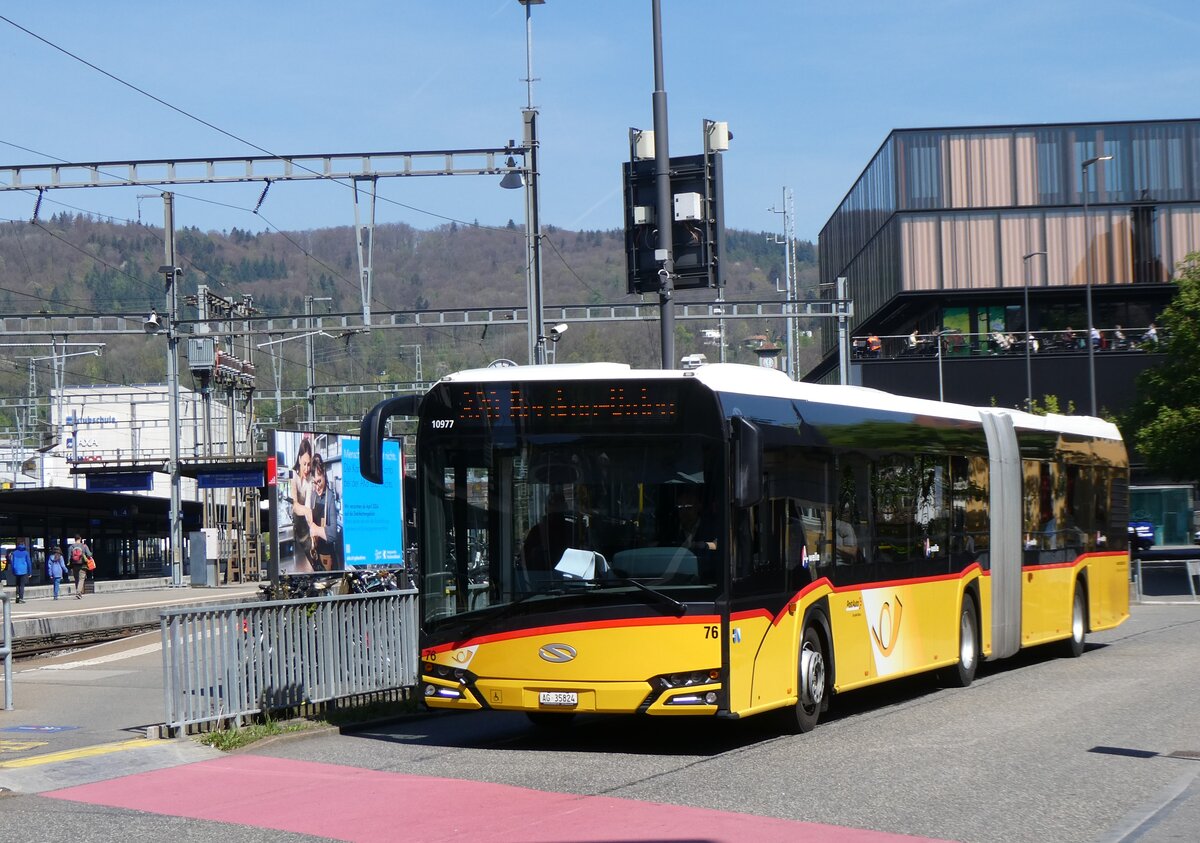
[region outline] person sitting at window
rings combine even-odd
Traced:
[[[574,520],[571,516],[564,492],[556,489],[548,496],[546,515],[530,528],[523,543],[523,559],[525,568],[534,571],[551,571],[560,560],[564,551],[573,545],[575,530]]]
[[[672,543],[698,554],[708,551],[715,551],[717,547],[715,528],[711,518],[707,519],[702,517],[702,497],[699,486],[685,485],[680,487],[676,495],[675,505],[677,516],[676,538]]]

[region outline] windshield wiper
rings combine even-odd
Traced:
[[[606,577],[605,579],[593,581],[592,586],[603,588],[609,585],[617,585],[632,586],[653,597],[658,601],[673,608],[677,617],[682,617],[687,611],[687,605],[680,601],[676,600],[668,595],[643,583],[636,579],[625,577]]]
[[[531,598],[539,596],[555,596],[565,594],[564,588],[551,589],[526,592],[512,601],[495,606],[466,625],[458,634],[461,641],[470,638],[481,628],[510,615],[519,607]]]

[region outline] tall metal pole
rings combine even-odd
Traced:
[[[1081,189],[1083,193],[1083,221],[1084,233],[1083,244],[1085,252],[1086,315],[1088,327],[1087,345],[1090,405],[1090,415],[1097,416],[1097,404],[1094,355],[1095,351],[1093,310],[1092,301],[1091,258],[1088,204],[1088,194],[1087,175],[1088,161],[1081,166]]]
[[[528,259],[528,310],[530,353],[530,363],[541,365],[546,362],[545,338],[543,307],[543,291],[540,218],[540,201],[538,185],[538,154],[537,123],[538,113],[536,109],[525,109],[523,113],[525,132],[524,142],[528,149],[526,230]]]
[[[726,355],[726,337],[724,313],[724,302],[723,287],[719,288],[716,300],[720,317],[718,321],[719,343],[719,362],[723,363],[727,362]]]
[[[943,343],[940,333],[933,338],[937,345],[936,351],[937,359],[939,389],[938,398],[939,401],[945,401],[944,390],[943,355]]]
[[[275,349],[271,348],[271,360],[273,377],[275,382],[275,390],[276,426],[281,426],[282,422],[282,398],[281,389],[282,357],[280,352],[277,357]]]
[[[528,339],[529,363],[537,365],[546,363],[546,343],[543,308],[543,285],[540,218],[539,170],[538,156],[539,146],[537,127],[539,113],[533,102],[532,40],[531,6],[542,4],[542,0],[518,0],[525,8],[526,25],[527,93],[527,107],[523,111],[524,145],[527,149],[526,172],[526,220]]]
[[[203,427],[204,447],[203,451],[205,458],[211,460],[212,456],[212,404],[213,372],[201,373],[201,394],[203,414]],[[203,495],[204,502],[203,519],[203,527],[212,527],[216,522],[216,506],[214,489],[205,489]],[[198,285],[197,293],[198,317],[205,323],[209,318],[209,307],[210,303],[207,285]],[[219,352],[218,341],[214,338],[214,363]]]
[[[793,192],[785,187],[785,237],[787,241],[785,257],[786,263],[785,269],[788,282],[788,303],[787,308],[789,315],[787,321],[788,335],[788,374],[791,379],[798,380],[799,371],[799,326],[796,311],[798,299],[798,280],[796,260],[796,248],[794,205]]]
[[[304,301],[307,328],[308,332],[305,338],[306,366],[306,387],[307,425],[310,430],[314,429],[316,422],[315,389],[315,367],[313,335],[314,331],[312,318],[314,297],[306,294]]]
[[[794,255],[794,220],[792,191],[784,186],[782,198],[783,210],[769,208],[771,212],[784,214],[784,236],[782,240],[775,236],[774,242],[785,245],[785,299],[786,353],[787,359],[786,370],[790,378],[797,379],[798,371],[798,328],[795,310],[795,303],[798,299]]]
[[[1025,353],[1027,392],[1025,410],[1028,412],[1032,410],[1031,347],[1032,343],[1032,325],[1029,304],[1030,270],[1029,260],[1037,255],[1046,256],[1046,251],[1034,251],[1023,256],[1025,281],[1024,287],[1025,341]]]
[[[169,436],[170,448],[168,469],[170,477],[170,527],[169,548],[171,563],[171,587],[183,586],[183,543],[181,498],[179,400],[178,323],[178,278],[182,271],[176,264],[174,228],[173,194],[165,191],[162,195],[164,206],[164,265],[160,268],[164,275],[166,285],[167,335],[167,369],[169,412]]]
[[[659,295],[661,348],[661,368],[672,370],[675,366],[674,333],[673,285],[674,268],[672,247],[674,214],[672,204],[668,134],[667,103],[664,82],[662,49],[660,0],[652,0],[653,29],[654,75],[655,88],[652,98],[655,139],[655,167],[657,198],[658,244],[655,256],[661,263]]]
[[[1090,397],[1090,411],[1092,416],[1097,416],[1097,404],[1095,362],[1095,343],[1093,337],[1095,330],[1093,317],[1090,227],[1088,206],[1089,190],[1087,179],[1087,172],[1089,167],[1101,161],[1112,160],[1112,155],[1091,157],[1081,163],[1081,190],[1083,194],[1083,211],[1086,285],[1088,333],[1087,343]]]
[[[849,384],[849,346],[848,319],[851,314],[847,305],[848,282],[846,277],[837,277],[836,282],[835,294],[838,300],[838,336],[839,358],[839,382],[843,385]]]

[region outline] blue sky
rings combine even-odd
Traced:
[[[793,190],[797,236],[812,240],[892,128],[1197,117],[1200,67],[1193,52],[1200,16],[1190,2],[886,0],[719,2],[712,0],[661,0],[671,154],[700,152],[702,119],[727,120],[735,136],[725,161],[727,225],[738,229],[782,231],[781,191]],[[423,2],[156,3],[63,1],[6,3],[1,15],[112,74],[233,135],[280,155],[500,147],[521,135],[521,110],[526,104],[525,11],[516,0],[446,0]],[[541,112],[543,222],[568,229],[614,229],[622,225],[620,183],[629,126],[650,128],[653,79],[650,0],[551,0],[532,9],[534,102]],[[0,73],[5,91],[0,121],[0,164],[255,155],[260,152],[137,93],[0,20]],[[304,229],[353,224],[353,204],[344,186],[301,183],[274,185],[257,218],[252,213],[261,185],[179,187],[177,224],[210,229]],[[494,225],[523,221],[522,191],[501,191],[492,177],[395,179],[381,183],[378,220],[429,228],[451,219]],[[53,191],[42,204],[42,217],[70,208],[133,220],[162,224],[161,202],[137,197],[159,189]],[[33,196],[0,192],[0,219],[29,219]]]

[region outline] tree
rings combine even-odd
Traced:
[[[1200,477],[1200,253],[1192,252],[1179,263],[1176,276],[1177,294],[1160,315],[1158,350],[1165,354],[1165,362],[1144,372],[1137,379],[1137,398],[1134,406],[1120,421],[1121,428],[1151,469],[1172,478],[1189,479]]]

